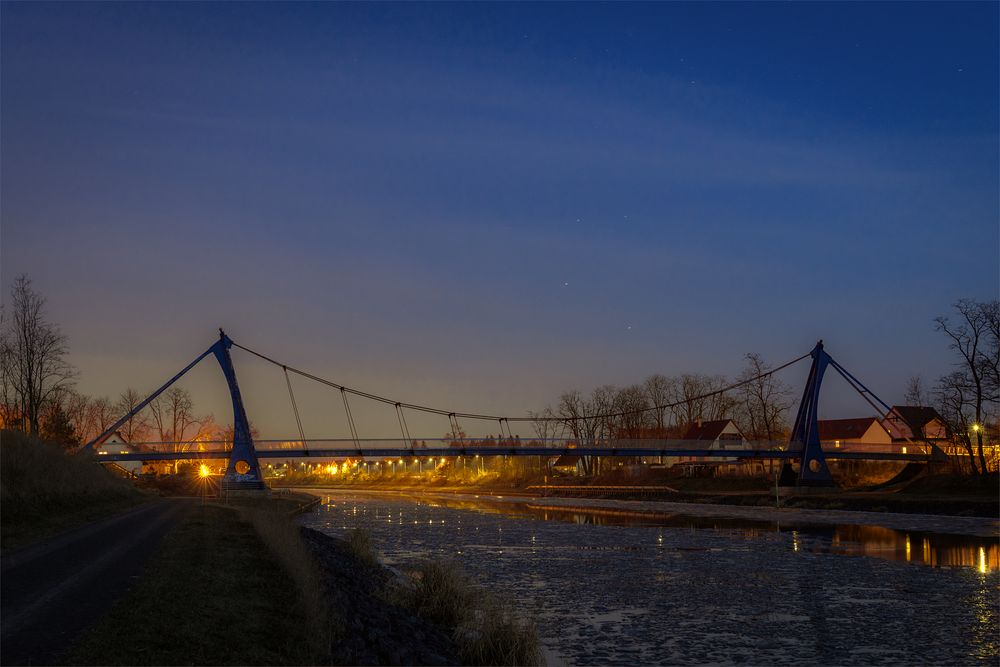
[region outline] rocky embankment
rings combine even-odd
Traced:
[[[356,556],[347,542],[329,536],[314,530],[302,528],[302,536],[321,567],[326,596],[342,630],[333,639],[332,654],[339,663],[349,665],[461,665],[455,645],[445,631],[391,600],[393,586],[405,585],[398,574],[377,563],[369,563]]]

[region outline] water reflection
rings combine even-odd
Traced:
[[[897,530],[881,526],[816,524],[748,520],[740,518],[699,517],[676,513],[632,512],[613,509],[557,506],[540,503],[503,502],[483,499],[404,496],[413,502],[430,506],[546,521],[566,522],[581,525],[682,528],[693,530],[734,531],[742,537],[752,539],[764,533],[791,533],[791,544],[793,552],[828,553],[853,556],[863,556],[936,567],[958,567],[974,569],[983,574],[1000,569],[1000,543],[994,539],[971,536]],[[327,495],[323,502],[334,502]]]
[[[350,493],[328,495],[325,504],[302,518],[303,524],[341,537],[356,528],[368,529],[384,563],[403,570],[428,558],[456,559],[474,580],[505,596],[536,621],[543,643],[567,664],[631,666],[638,664],[998,664],[1000,581],[996,544],[983,539],[865,526],[822,526],[618,511],[556,505],[552,500],[498,503],[481,499]]]

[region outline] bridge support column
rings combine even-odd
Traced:
[[[243,404],[232,361],[229,351],[233,343],[220,328],[220,340],[211,348],[223,371],[232,397],[234,416],[234,428],[233,445],[222,484],[223,491],[256,494],[267,493],[267,488],[262,475],[253,443],[249,424]]]
[[[835,485],[820,444],[818,429],[818,402],[823,375],[832,358],[824,350],[822,341],[819,341],[811,354],[813,361],[788,445],[788,451],[801,453],[799,472],[797,476],[790,463],[783,463],[778,485],[786,487],[831,487]]]

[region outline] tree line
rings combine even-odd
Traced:
[[[684,374],[676,376],[650,375],[643,382],[622,387],[604,385],[594,388],[588,395],[576,389],[562,393],[555,407],[546,407],[543,411],[530,414],[536,436],[542,439],[570,437],[579,444],[589,446],[624,439],[661,438],[682,438],[696,422],[732,419],[747,439],[760,444],[786,437],[788,433],[787,414],[794,402],[794,393],[788,385],[775,375],[769,374],[772,369],[758,353],[750,353],[745,356],[745,366],[734,381],[722,375]],[[586,472],[592,466],[599,466],[601,461],[585,458],[583,462]],[[723,390],[735,382],[741,385],[728,391]]]
[[[789,386],[774,375],[767,375],[772,369],[757,352],[745,355],[745,367],[734,380],[718,375],[685,374],[677,376],[651,375],[642,383],[622,387],[602,385],[587,394],[575,389],[562,393],[556,405],[532,414],[535,436],[541,439],[570,437],[581,444],[591,446],[620,439],[655,438],[683,438],[695,422],[731,419],[752,446],[786,438],[789,434],[789,410],[797,402]],[[963,299],[953,305],[956,317],[941,316],[934,319],[935,329],[944,335],[954,356],[955,369],[939,378],[929,391],[919,376],[910,377],[904,394],[905,405],[933,407],[944,420],[950,440],[965,450],[970,472],[979,474],[991,471],[987,450],[998,443],[998,413],[1000,398],[1000,302]],[[743,384],[733,390],[721,391],[738,382]]]
[[[142,401],[145,395],[133,388],[126,389],[117,398],[88,396],[76,390],[77,369],[68,361],[68,339],[46,316],[44,297],[35,290],[28,276],[22,275],[13,281],[8,301],[0,312],[0,425],[51,441],[70,449],[93,440]],[[224,438],[228,428],[218,426],[211,414],[197,414],[189,391],[180,387],[171,387],[139,413],[125,422],[119,430],[123,439],[129,442],[155,441],[176,443],[175,450],[182,451],[199,440]]]
[[[796,398],[791,388],[773,373],[760,354],[749,353],[741,373],[732,380],[720,375],[686,374],[672,376],[653,374],[640,383],[622,387],[602,385],[585,394],[577,389],[563,392],[555,406],[531,414],[536,438],[571,437],[584,445],[616,439],[682,438],[693,423],[731,418],[748,441],[763,443],[787,438],[789,412]],[[116,398],[88,396],[76,391],[77,370],[68,360],[68,339],[46,315],[44,297],[34,290],[28,275],[21,275],[12,282],[9,298],[0,311],[0,425],[74,447],[92,440],[141,402],[143,393],[129,387]],[[996,443],[1000,404],[1000,302],[963,299],[954,304],[954,315],[937,317],[934,322],[954,356],[955,368],[926,389],[920,376],[910,378],[904,396],[905,404],[934,407],[946,422],[951,439],[966,452],[971,473],[989,472],[988,448]],[[231,438],[232,425],[219,426],[211,414],[197,414],[189,391],[173,386],[120,428],[123,439],[130,442],[155,441],[175,443],[181,452],[199,440]],[[721,390],[733,383],[743,383],[728,392]]]

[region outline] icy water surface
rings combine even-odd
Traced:
[[[305,525],[339,537],[358,527],[368,529],[385,562],[400,568],[430,557],[456,558],[484,587],[504,593],[535,619],[546,648],[567,664],[589,665],[688,664],[933,664],[937,665],[998,664],[1000,586],[996,540],[901,532],[873,526],[779,526],[766,522],[674,517],[613,517],[598,511],[557,509],[481,501],[463,501],[339,492],[324,495],[324,502],[302,520]]]

